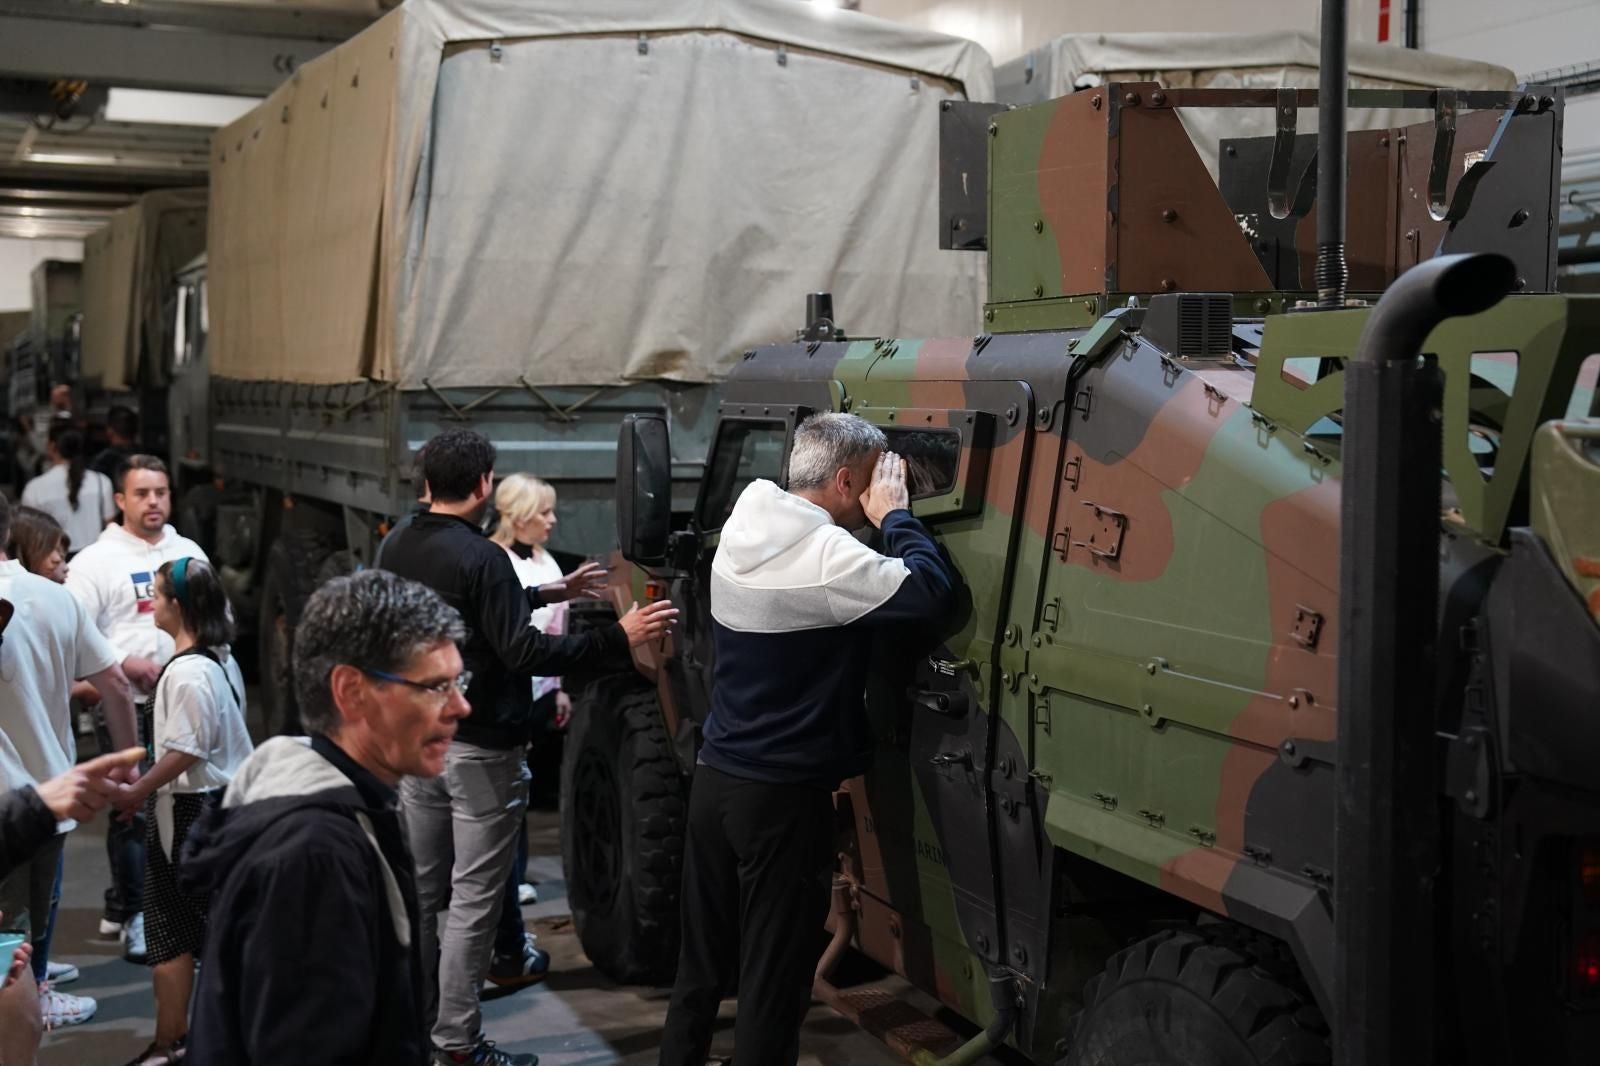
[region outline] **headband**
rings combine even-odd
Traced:
[[[170,572],[173,580],[174,597],[180,606],[185,605],[187,589],[187,571],[190,561],[190,557],[184,557],[175,561]]]

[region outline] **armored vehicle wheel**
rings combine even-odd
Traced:
[[[1285,948],[1233,926],[1220,926],[1162,931],[1112,956],[1104,973],[1088,982],[1084,992],[1085,1010],[1073,1020],[1061,1066],[1316,1066],[1332,1059],[1326,1027]]]
[[[317,582],[317,576],[329,549],[326,538],[308,530],[285,530],[268,550],[260,596],[257,634],[264,735],[268,737],[288,733],[302,733],[293,687],[292,662],[294,629]]]
[[[686,783],[676,765],[655,694],[625,679],[602,681],[590,687],[569,724],[561,775],[562,849],[567,888],[575,926],[586,954],[607,977],[622,983],[659,984],[669,981],[675,969],[679,942],[678,905],[686,813]]]

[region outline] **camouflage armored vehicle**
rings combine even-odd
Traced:
[[[669,644],[639,656],[639,675],[600,679],[575,715],[563,770],[565,872],[585,952],[619,979],[668,980],[675,962],[676,889],[687,795],[711,672],[708,568],[735,497],[755,477],[781,482],[793,427],[811,411],[851,411],[878,424],[913,466],[914,506],[963,576],[968,606],[926,647],[880,647],[868,701],[879,748],[873,770],[836,794],[839,865],[818,994],[867,1024],[884,1013],[826,980],[838,947],[848,942],[986,1030],[949,1062],[968,1062],[1004,1040],[1034,1061],[1079,1064],[1384,1062],[1571,1063],[1592,1061],[1600,1026],[1600,785],[1600,415],[1594,395],[1600,300],[1551,295],[1561,99],[1548,92],[1352,91],[1350,105],[1431,111],[1431,123],[1351,134],[1347,259],[1355,297],[1309,252],[1321,201],[1292,113],[1318,104],[1315,90],[1197,90],[1115,82],[1019,110],[947,108],[945,235],[989,249],[989,301],[975,337],[840,339],[811,335],[746,352],[728,379],[694,511],[669,511],[666,424],[644,415],[622,427],[618,537],[634,568],[621,597],[670,596],[685,612]],[[1288,109],[1276,136],[1237,155],[1259,160],[1228,200],[1209,177],[1176,112],[1187,107]],[[906,1028],[886,1034],[905,1053],[943,1052]],[[1286,224],[1252,232],[1250,216]]]

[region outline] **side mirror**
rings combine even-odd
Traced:
[[[665,419],[657,415],[629,414],[623,420],[619,429],[617,460],[617,525],[618,539],[623,557],[631,562],[658,563],[665,558],[671,528],[671,457],[669,432]]]

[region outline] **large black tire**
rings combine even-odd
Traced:
[[[195,541],[209,554],[216,555],[216,517],[222,494],[211,482],[191,486],[180,497],[174,517],[174,523],[179,533]]]
[[[292,666],[295,629],[309,599],[317,586],[317,574],[332,551],[331,538],[320,530],[286,529],[268,550],[260,596],[257,633],[262,711],[262,733],[264,737],[302,732],[294,691]]]
[[[328,555],[319,568],[314,591],[332,579],[356,573],[362,567],[353,553],[347,550],[338,550]]]
[[[623,984],[666,984],[675,972],[679,942],[679,900],[688,787],[674,757],[654,692],[631,687],[621,688],[615,682],[593,685],[575,710],[568,731],[561,774],[562,850],[568,896],[575,926],[584,951],[603,975]]]
[[[1321,1066],[1332,1059],[1327,1028],[1286,949],[1280,944],[1233,925],[1218,925],[1162,931],[1114,954],[1103,973],[1090,981],[1084,991],[1085,1009],[1072,1021],[1062,1066]]]

